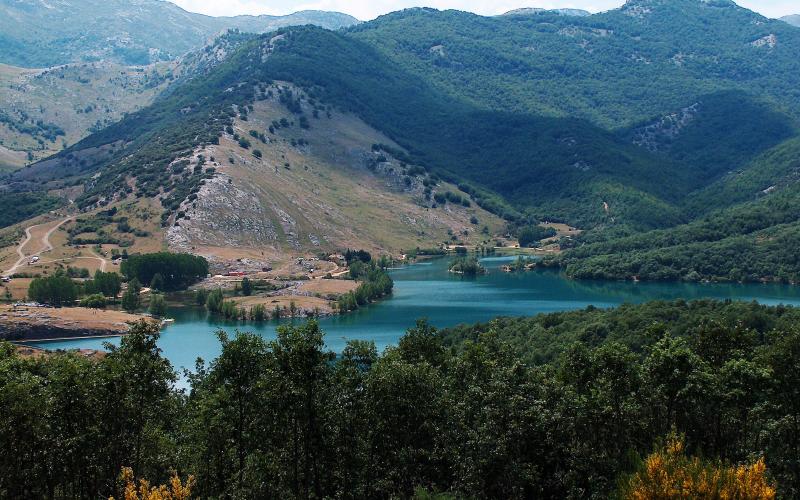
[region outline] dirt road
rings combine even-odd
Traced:
[[[40,248],[36,252],[26,253],[24,248],[30,243],[33,238],[32,230],[37,227],[46,225],[51,223],[38,224],[25,228],[26,237],[16,250],[19,258],[12,267],[3,273],[4,276],[10,276],[17,272],[18,269],[24,266],[27,261],[34,257],[38,257],[44,253],[53,250],[53,246],[50,242],[51,235],[59,228],[66,223],[72,220],[72,215],[62,220],[52,227],[42,236]]]

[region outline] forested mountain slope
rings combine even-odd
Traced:
[[[711,212],[686,225],[597,242],[588,241],[567,252],[560,260],[569,275],[580,278],[667,280],[761,281],[800,282],[800,263],[796,251],[800,241],[800,185],[798,181],[800,170],[800,142],[794,139],[775,148],[757,159],[748,167],[699,193],[690,201],[690,206],[707,207],[711,206],[730,207]]]
[[[617,227],[626,232],[677,226],[734,204],[772,196],[791,181],[793,138],[797,136],[800,32],[782,22],[769,20],[727,1],[675,0],[630,0],[623,8],[602,14],[580,17],[545,13],[487,18],[461,12],[415,9],[399,12],[336,33],[312,27],[291,28],[260,36],[241,35],[217,60],[214,50],[202,57],[197,74],[171,89],[158,104],[134,114],[51,159],[17,173],[5,185],[9,190],[58,189],[93,175],[78,203],[85,208],[134,195],[161,198],[166,222],[198,187],[205,174],[179,182],[168,169],[175,159],[218,142],[232,121],[246,119],[246,111],[274,81],[291,82],[301,90],[307,111],[295,106],[296,116],[323,115],[321,105],[355,115],[402,149],[403,161],[419,166],[425,174],[454,182],[480,206],[515,223],[530,220],[563,220],[587,229]]]
[[[332,29],[336,29],[358,23],[356,19],[344,14],[318,11],[299,12],[286,16],[257,16],[213,17],[187,12],[169,1],[159,0],[3,0],[0,4],[0,62],[29,68],[46,67],[68,63],[108,60],[127,65],[140,65],[172,59],[201,46],[211,37],[225,30],[234,29],[251,32],[266,32],[283,26],[313,24]]]
[[[456,11],[439,12],[417,9],[392,14],[350,29],[351,35],[367,42],[437,88],[486,108],[558,116],[581,117],[607,129],[624,130],[661,121],[665,116],[690,110],[691,127],[667,130],[672,140],[684,132],[691,136],[673,148],[674,156],[707,171],[696,172],[701,183],[730,170],[729,159],[764,151],[787,135],[787,113],[796,117],[800,111],[800,66],[795,55],[800,47],[800,33],[781,22],[768,19],[728,2],[640,0],[627,2],[621,9],[586,17],[568,17],[544,13],[533,16],[486,18]],[[725,136],[731,147],[714,151],[718,137]]]
[[[15,174],[11,184],[16,191],[40,187],[51,180],[50,189],[100,170],[100,176],[87,186],[86,200],[111,199],[128,189],[121,172],[134,168],[139,179],[156,188],[144,191],[143,195],[154,196],[163,185],[164,170],[177,152],[213,141],[239,106],[255,99],[255,89],[244,82],[268,82],[285,76],[290,80],[307,83],[306,74],[342,79],[339,88],[317,89],[320,98],[348,111],[352,111],[389,136],[408,127],[409,135],[396,134],[406,148],[414,148],[413,159],[439,174],[457,180],[470,179],[475,186],[465,186],[491,210],[512,217],[516,212],[490,195],[480,195],[486,188],[498,190],[522,206],[549,202],[557,212],[562,206],[575,213],[572,196],[593,196],[593,206],[581,205],[588,218],[604,218],[601,189],[625,191],[626,185],[675,189],[678,183],[666,183],[668,169],[660,169],[664,176],[660,182],[647,181],[650,165],[659,162],[653,155],[606,131],[579,120],[525,116],[485,111],[425,88],[425,84],[359,41],[316,28],[299,28],[275,37],[265,36],[252,40],[202,78],[191,80],[158,103],[89,138],[52,159]],[[664,209],[650,210],[659,225],[671,222],[669,208],[655,196],[629,195],[630,205],[643,204],[637,213],[644,213],[648,205],[661,205]],[[428,110],[418,116],[403,115],[411,98],[415,109]],[[488,154],[494,154],[495,172],[482,169]],[[539,153],[541,163],[530,165],[528,161],[532,146]],[[523,164],[529,169],[512,176],[510,170]],[[549,184],[543,181],[548,171],[555,176]],[[586,186],[571,194],[568,185],[577,189],[582,182]],[[348,94],[359,100],[354,103],[346,102]],[[552,165],[564,166],[560,174]],[[333,57],[319,59],[320,52]],[[660,195],[671,196],[667,189]],[[270,54],[262,61],[265,50]]]
[[[796,114],[800,111],[797,83],[800,63],[795,56],[800,45],[800,34],[785,23],[768,19],[728,1],[706,2],[699,0],[630,0],[620,9],[585,17],[571,17],[548,14],[488,18],[462,12],[413,9],[391,14],[349,29],[349,34],[369,44],[448,93],[470,99],[483,107],[585,118],[609,128],[625,127],[695,103],[700,96],[733,89],[777,100]]]

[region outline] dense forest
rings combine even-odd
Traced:
[[[163,291],[173,291],[182,290],[206,277],[209,271],[209,265],[207,260],[201,256],[164,252],[136,255],[132,255],[122,261],[120,268],[121,273],[129,280],[136,279],[141,283],[150,284],[157,280],[159,285],[153,288]]]
[[[585,240],[571,243],[575,247],[554,261],[565,268],[568,275],[578,278],[601,279],[685,280],[690,281],[710,280],[719,281],[773,281],[796,284],[800,279],[800,262],[794,250],[800,240],[800,214],[796,200],[798,195],[798,185],[790,186],[757,200],[714,212],[694,222],[673,228],[647,232],[620,237],[600,238],[590,235]]]
[[[53,209],[61,205],[62,201],[57,198],[49,196],[42,192],[34,192],[12,193],[6,193],[0,194],[0,227],[6,227],[48,211]]]
[[[141,322],[100,360],[65,354],[23,359],[6,343],[0,350],[0,447],[0,496],[12,498],[65,498],[106,496],[119,493],[124,466],[155,484],[191,476],[196,496],[251,498],[378,498],[440,495],[461,498],[598,498],[619,493],[641,480],[642,460],[668,439],[673,440],[664,454],[684,453],[732,467],[765,464],[767,479],[784,499],[800,495],[800,395],[800,336],[796,328],[798,312],[790,308],[714,302],[633,305],[610,311],[592,309],[496,322],[439,332],[422,320],[381,355],[372,343],[353,341],[338,356],[324,349],[324,335],[316,323],[280,327],[275,341],[244,333],[231,336],[221,333],[222,355],[208,363],[200,361],[178,390],[179,375],[158,350],[158,329]]]

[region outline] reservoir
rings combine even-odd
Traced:
[[[426,318],[437,327],[448,327],[463,323],[485,322],[499,316],[528,316],[544,313],[581,309],[591,305],[601,308],[610,308],[625,303],[639,303],[653,300],[696,299],[706,298],[756,301],[768,305],[786,304],[800,306],[800,287],[772,284],[641,283],[609,281],[571,281],[557,271],[541,270],[523,273],[503,273],[500,267],[515,259],[495,257],[481,260],[490,273],[476,278],[463,278],[448,272],[449,259],[440,259],[416,264],[390,271],[395,284],[393,295],[389,298],[346,315],[321,319],[320,324],[326,335],[327,347],[339,353],[349,339],[370,340],[375,342],[379,352],[396,342],[417,318]],[[237,330],[258,333],[268,339],[274,338],[278,322],[244,323],[228,322],[209,316],[202,308],[172,308],[168,315],[176,320],[164,329],[159,345],[175,368],[193,368],[198,356],[209,362],[219,354],[221,349],[215,333],[219,328],[231,333]],[[35,345],[50,349],[100,348],[108,339],[79,339],[81,340],[42,342]],[[109,339],[113,344],[119,339]]]

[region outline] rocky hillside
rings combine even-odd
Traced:
[[[390,151],[402,151],[392,141],[354,116],[327,107],[295,87],[281,83],[265,88],[264,97],[236,117],[217,143],[194,151],[192,157],[175,159],[172,169],[177,172],[179,164],[188,170],[195,168],[199,158],[213,166],[215,174],[177,208],[176,214],[168,219],[167,241],[171,249],[229,258],[243,255],[272,262],[287,255],[310,254],[351,247],[398,254],[402,250],[448,243],[481,244],[502,228],[501,220],[471,203],[438,203],[433,199],[437,193],[457,194],[462,200],[469,200],[469,195],[450,184],[434,180],[422,170],[405,162],[375,145],[385,145]]]
[[[127,65],[143,65],[172,59],[201,46],[210,38],[228,29],[237,29],[250,32],[267,32],[284,26],[314,24],[331,30],[355,24],[357,20],[344,14],[315,11],[300,12],[286,16],[257,16],[213,17],[187,12],[171,2],[160,0],[16,0],[0,2],[0,63],[30,68],[54,66],[69,63],[105,60]]]
[[[556,9],[530,8],[519,8],[507,12],[502,15],[507,16],[519,16],[543,14],[548,14],[546,13],[568,16],[583,17],[591,15],[591,13],[587,11],[579,9],[568,9],[570,8]]]

